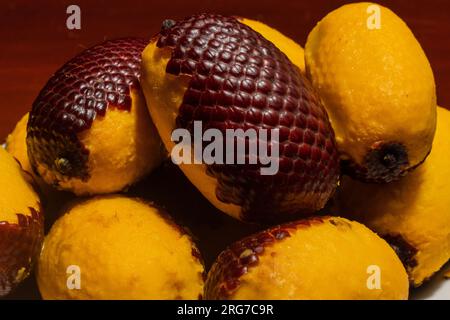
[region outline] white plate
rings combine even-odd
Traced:
[[[444,279],[444,273],[450,270],[450,262],[443,267],[441,271],[434,275],[429,281],[419,288],[412,290],[410,298],[413,300],[450,300],[450,279]]]

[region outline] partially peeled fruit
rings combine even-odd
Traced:
[[[14,129],[8,136],[6,141],[5,148],[20,164],[23,170],[32,173],[32,169],[29,161],[26,143],[27,125],[29,117],[29,113],[26,113],[19,121],[16,125]]]
[[[33,104],[27,130],[27,143],[30,162],[35,172],[47,183],[59,189],[70,191],[78,195],[87,195],[108,193],[120,191],[133,184],[150,172],[162,162],[164,154],[159,137],[148,113],[145,101],[139,84],[141,53],[147,44],[145,40],[134,38],[127,38],[107,41],[84,51],[69,61],[51,77]]]
[[[189,179],[212,204],[224,212],[238,219],[255,222],[287,219],[297,214],[309,214],[323,207],[336,188],[339,174],[338,156],[334,140],[334,134],[325,111],[315,90],[294,64],[273,44],[256,31],[232,17],[208,14],[190,16],[182,21],[164,23],[161,32],[151,40],[143,53],[141,83],[152,118],[167,149],[170,153],[176,145],[171,136],[175,129],[183,129],[193,133],[196,122],[202,123],[202,129],[215,129],[225,136],[227,129],[246,131],[252,129],[259,133],[264,129],[271,130],[276,129],[279,133],[279,143],[267,141],[268,148],[278,148],[280,154],[274,158],[280,169],[273,175],[263,175],[261,161],[256,164],[208,164],[180,163],[180,168]],[[259,155],[251,154],[247,147],[244,156],[248,158],[254,156],[261,160]],[[234,139],[224,141],[233,144]]]
[[[289,58],[289,60],[303,72],[305,71],[305,67],[304,50],[299,44],[279,31],[272,27],[260,21],[246,18],[242,17],[237,17],[238,21],[248,26],[260,34],[269,41],[273,43],[277,47]]]
[[[209,299],[232,300],[364,300],[381,300],[385,299],[404,300],[408,298],[408,279],[405,270],[396,254],[385,241],[362,224],[339,217],[315,217],[292,222],[271,228],[245,238],[234,243],[221,253],[209,271],[205,287],[205,297]]]
[[[44,218],[40,200],[38,195],[33,187],[33,180],[31,175],[22,170],[18,162],[9,154],[4,149],[0,147],[0,261],[0,297],[8,294],[29,275],[35,262],[38,257],[42,244],[44,236]]]

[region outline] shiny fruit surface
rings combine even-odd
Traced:
[[[295,65],[303,72],[305,71],[304,49],[296,42],[272,27],[267,25],[260,21],[241,17],[236,18],[242,23],[248,26],[254,30],[259,33],[265,38],[276,46],[289,58],[291,62]]]
[[[214,129],[225,135],[227,130],[254,130],[259,133],[263,129],[279,131],[279,144],[269,142],[269,148],[279,147],[279,156],[275,159],[280,168],[275,175],[261,175],[262,165],[236,164],[209,164],[181,163],[180,167],[186,176],[213,205],[224,212],[238,219],[255,222],[283,219],[299,214],[309,214],[322,208],[337,186],[339,170],[333,131],[319,97],[309,82],[277,47],[252,29],[231,17],[205,14],[192,16],[173,24],[165,24],[161,32],[150,43],[143,52],[143,72],[141,83],[153,120],[168,151],[174,150],[175,144],[171,137],[175,129],[185,129],[192,133],[194,122],[201,122],[204,129]],[[261,159],[246,148],[244,157]],[[224,143],[236,143],[232,138]]]
[[[120,191],[140,179],[161,163],[163,157],[159,137],[149,115],[139,84],[141,53],[147,42],[137,38],[126,38],[107,41],[84,51],[69,61],[51,77],[34,102],[28,125],[27,145],[30,161],[35,170],[47,183],[79,195],[99,194]]]
[[[285,224],[256,234],[235,243],[221,253],[209,272],[205,289],[205,298],[210,299],[235,299],[239,300],[268,299],[321,299],[408,299],[408,278],[405,270],[395,253],[386,242],[360,223],[337,217],[315,217]]]

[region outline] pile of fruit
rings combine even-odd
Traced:
[[[309,34],[304,50],[298,44],[263,23],[244,18],[207,14],[194,15],[179,21],[165,20],[160,31],[149,41],[133,38],[110,40],[82,52],[56,71],[36,98],[31,110],[18,124],[6,141],[6,150],[0,150],[0,297],[8,294],[34,270],[40,293],[44,299],[408,299],[409,288],[420,286],[450,259],[450,188],[445,181],[450,178],[450,112],[437,106],[433,73],[422,48],[406,24],[388,8],[368,3],[356,3],[341,7],[325,16]],[[259,231],[227,246],[207,272],[193,235],[152,199],[132,198],[126,191],[169,159],[176,144],[171,135],[178,128],[193,132],[196,121],[201,121],[204,130],[278,129],[279,171],[274,175],[262,175],[263,164],[185,163],[178,164],[185,176],[214,207],[236,219],[258,226]],[[75,194],[44,238],[44,219],[48,207],[61,196],[61,191]],[[369,23],[368,7],[378,11],[378,23]],[[176,202],[180,190],[171,190],[170,201]],[[244,159],[254,155],[245,149]]]

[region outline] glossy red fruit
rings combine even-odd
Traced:
[[[205,298],[211,300],[224,300],[229,299],[238,288],[241,283],[241,277],[248,273],[251,268],[258,265],[260,256],[264,254],[266,247],[272,246],[276,243],[284,239],[289,237],[299,229],[304,228],[323,223],[326,217],[313,217],[306,220],[301,220],[279,225],[244,238],[232,244],[219,255],[210,270],[205,285]]]
[[[138,80],[140,67],[139,54],[146,45],[145,41],[140,39],[120,39],[106,42],[87,50],[70,61],[54,74],[40,93],[33,105],[28,126],[28,143],[32,162],[41,162],[67,176],[87,179],[89,174],[86,167],[88,152],[79,142],[76,134],[89,128],[97,115],[104,116],[110,104],[126,109],[130,108],[131,100],[129,96],[130,86],[139,86]],[[70,166],[57,166],[54,161],[59,158],[68,159]]]
[[[4,221],[0,221],[0,297],[7,295],[25,278],[29,275],[35,262],[39,255],[42,245],[44,237],[44,218],[41,208],[39,211],[29,207],[30,212],[26,214],[17,213],[18,223],[9,223]]]
[[[141,57],[141,53],[148,41],[137,38],[125,38],[107,41],[84,51],[69,61],[51,77],[34,102],[30,114],[27,131],[27,143],[30,162],[33,168],[46,182],[82,195],[86,194],[107,193],[119,191],[136,180],[149,171],[152,166],[152,151],[158,157],[159,138],[150,119],[139,84]],[[99,166],[102,166],[111,173],[100,172]]]
[[[220,208],[217,202],[236,205],[240,208],[239,218],[248,221],[281,220],[300,213],[309,214],[322,208],[336,188],[339,174],[338,159],[333,130],[318,95],[310,83],[278,48],[249,27],[232,17],[209,14],[193,15],[176,23],[165,23],[160,34],[154,40],[159,51],[170,50],[171,56],[165,67],[166,74],[184,79],[189,75],[189,81],[181,103],[177,110],[176,127],[193,131],[194,121],[202,121],[203,130],[212,128],[220,130],[225,137],[227,129],[254,129],[259,132],[263,129],[278,129],[280,137],[279,171],[274,175],[262,175],[260,160],[257,165],[213,164],[208,166],[205,174],[216,179],[215,199],[208,199]],[[146,75],[153,76],[148,64],[159,54],[151,50],[152,42],[143,53],[144,76],[142,80],[149,108],[154,119],[159,118],[162,112],[173,112],[168,107],[152,103],[152,97],[165,94],[147,83]],[[208,194],[207,187],[194,182],[203,194]],[[159,123],[155,123],[162,137],[167,134]],[[181,167],[189,177],[190,166]],[[252,155],[247,147],[245,155],[247,160]],[[269,144],[270,149],[276,144]]]
[[[41,249],[44,237],[44,213],[42,209],[41,202],[36,186],[31,175],[27,172],[23,171],[17,160],[0,147],[0,260],[0,297],[8,294],[20,284],[32,272],[34,264],[38,257]]]

